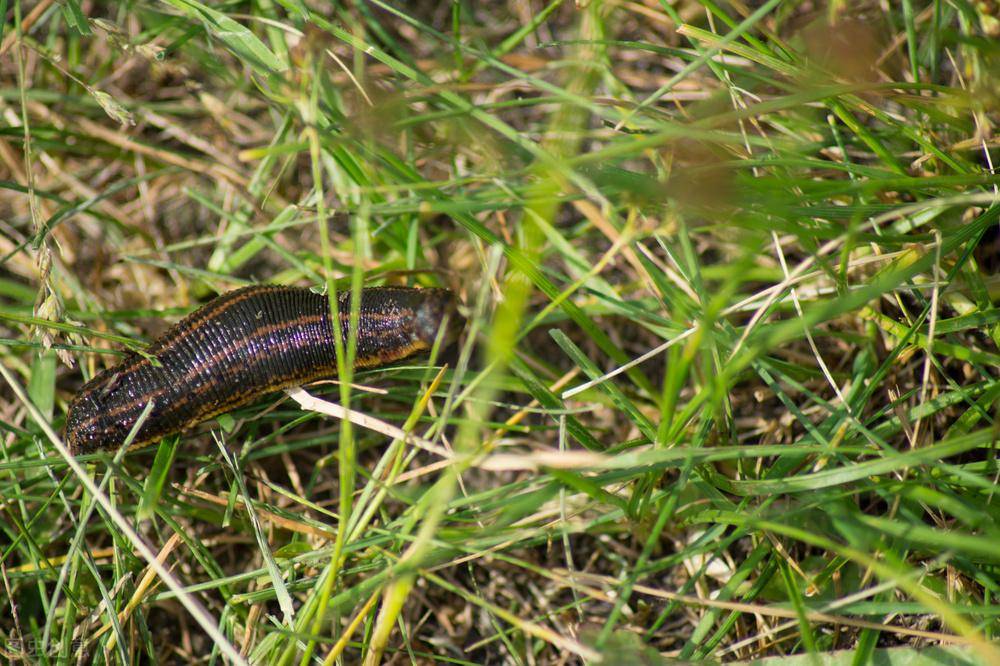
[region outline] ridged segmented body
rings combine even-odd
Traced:
[[[134,439],[133,446],[150,442],[252,401],[266,393],[337,375],[337,364],[329,297],[304,288],[273,286],[252,286],[221,295],[180,321],[146,350],[156,363],[137,353],[128,354],[119,364],[98,374],[79,391],[70,404],[66,422],[66,442],[74,455],[121,446],[148,402],[153,400],[153,408]],[[444,320],[456,323],[454,295],[445,289],[366,288],[361,291],[355,367],[375,367],[430,350]],[[349,332],[350,292],[337,294],[341,328],[346,342]]]

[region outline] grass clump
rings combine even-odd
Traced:
[[[0,0],[0,371],[0,568],[4,659],[289,663],[555,663],[782,658],[850,650],[859,664],[886,648],[958,647],[947,655],[986,663],[997,660],[998,522],[995,410],[1000,312],[995,306],[998,177],[993,171],[998,21],[984,2],[804,3],[623,2],[326,4],[294,1],[109,3]],[[67,401],[84,380],[218,292],[260,281],[351,289],[384,283],[450,287],[460,294],[469,320],[461,343],[433,359],[354,375],[285,400],[277,395],[157,446],[72,460],[57,452]]]

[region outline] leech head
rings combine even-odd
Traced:
[[[444,326],[443,338],[441,342],[442,349],[448,346],[456,340],[463,327],[463,323],[458,313],[457,300],[453,292],[446,289],[423,289],[416,293],[420,294],[420,301],[416,308],[414,330],[415,341],[431,349]]]

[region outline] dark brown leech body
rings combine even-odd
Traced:
[[[66,442],[74,455],[120,446],[150,400],[154,405],[132,444],[148,443],[250,402],[266,393],[337,375],[337,360],[328,296],[300,288],[256,285],[219,296],[175,325],[149,347],[147,353],[157,359],[158,366],[139,354],[130,354],[121,363],[98,374],[79,391],[70,404],[66,422]],[[448,290],[383,287],[362,289],[354,367],[372,367],[397,361],[430,349],[446,316],[455,324],[455,298]],[[338,306],[345,345],[349,335],[350,292],[338,293]]]

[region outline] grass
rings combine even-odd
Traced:
[[[1000,178],[994,172],[999,22],[984,2],[833,3],[593,2],[316,3],[299,1],[104,3],[0,0],[0,474],[0,647],[5,660],[222,663],[645,663],[774,659],[863,663],[892,655],[998,663],[1000,568],[996,448],[1000,311],[995,307]],[[258,281],[357,289],[378,283],[449,287],[460,293],[468,321],[460,344],[438,355],[387,369],[342,373],[341,381],[269,398],[152,447],[71,459],[58,442],[68,400],[83,381],[217,293]]]

